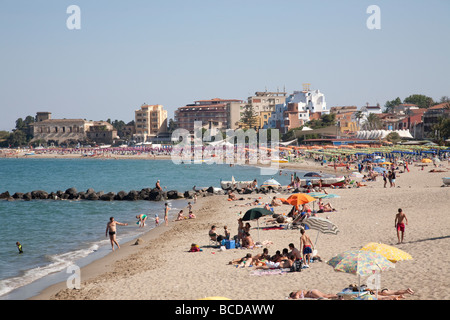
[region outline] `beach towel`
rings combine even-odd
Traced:
[[[270,227],[265,227],[261,229],[263,230],[267,230],[265,231],[270,230],[280,230],[284,229],[284,227],[276,226],[272,226]]]
[[[250,273],[252,275],[258,276],[269,275],[275,275],[284,274],[290,272],[290,270],[288,269],[272,269],[268,270],[258,269],[259,270],[255,270]]]

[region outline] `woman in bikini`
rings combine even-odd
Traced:
[[[289,296],[290,299],[300,299],[307,298],[318,299],[322,298],[331,299],[339,299],[338,295],[334,294],[327,294],[320,291],[316,289],[311,289],[313,290],[302,290],[291,292]]]

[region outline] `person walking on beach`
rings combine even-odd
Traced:
[[[309,263],[310,257],[313,252],[313,245],[311,240],[308,235],[306,235],[305,229],[301,229],[300,248],[304,248],[302,249],[303,255],[303,261],[304,265],[303,268],[309,268]]]
[[[165,225],[168,226],[168,213],[170,209],[169,208],[168,203],[165,203],[165,211],[164,215]]]
[[[109,235],[112,248],[112,251],[114,251],[114,244],[116,244],[117,248],[120,249],[120,247],[116,239],[116,226],[119,225],[126,226],[129,224],[127,223],[121,223],[117,221],[114,220],[114,217],[110,217],[110,221],[107,224],[106,230],[105,232],[105,236]]]
[[[155,214],[155,226],[159,226],[159,218],[158,214]]]
[[[395,185],[396,175],[394,170],[392,170],[391,179],[391,186],[395,188]]]
[[[405,222],[407,226],[408,222],[407,218],[405,214],[402,210],[403,209],[399,208],[395,220],[395,226],[397,230],[398,244],[403,243],[404,236],[405,230]],[[400,231],[401,233],[401,238],[400,235]]]

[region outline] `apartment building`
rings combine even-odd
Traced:
[[[132,136],[136,142],[146,142],[160,134],[167,132],[167,112],[162,105],[153,105],[143,104],[139,109],[135,111],[135,123],[136,133]]]
[[[214,98],[214,99],[194,101],[194,104],[190,104],[179,108],[175,111],[175,121],[177,128],[182,128],[187,130],[192,133],[194,132],[194,123],[197,121],[201,122],[203,126],[208,125],[212,122],[220,124],[220,128],[216,126],[216,129],[225,130],[231,127],[232,121],[236,122],[237,114],[237,110],[245,103],[241,100],[235,99],[226,99]]]

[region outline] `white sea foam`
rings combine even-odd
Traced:
[[[87,256],[97,251],[101,245],[107,242],[104,240],[99,243],[92,244],[90,247],[69,252],[56,255],[47,256],[47,258],[50,262],[48,265],[36,267],[25,271],[21,276],[0,280],[0,296],[5,295],[16,289],[29,284],[50,274],[61,271],[74,264],[74,262]]]

